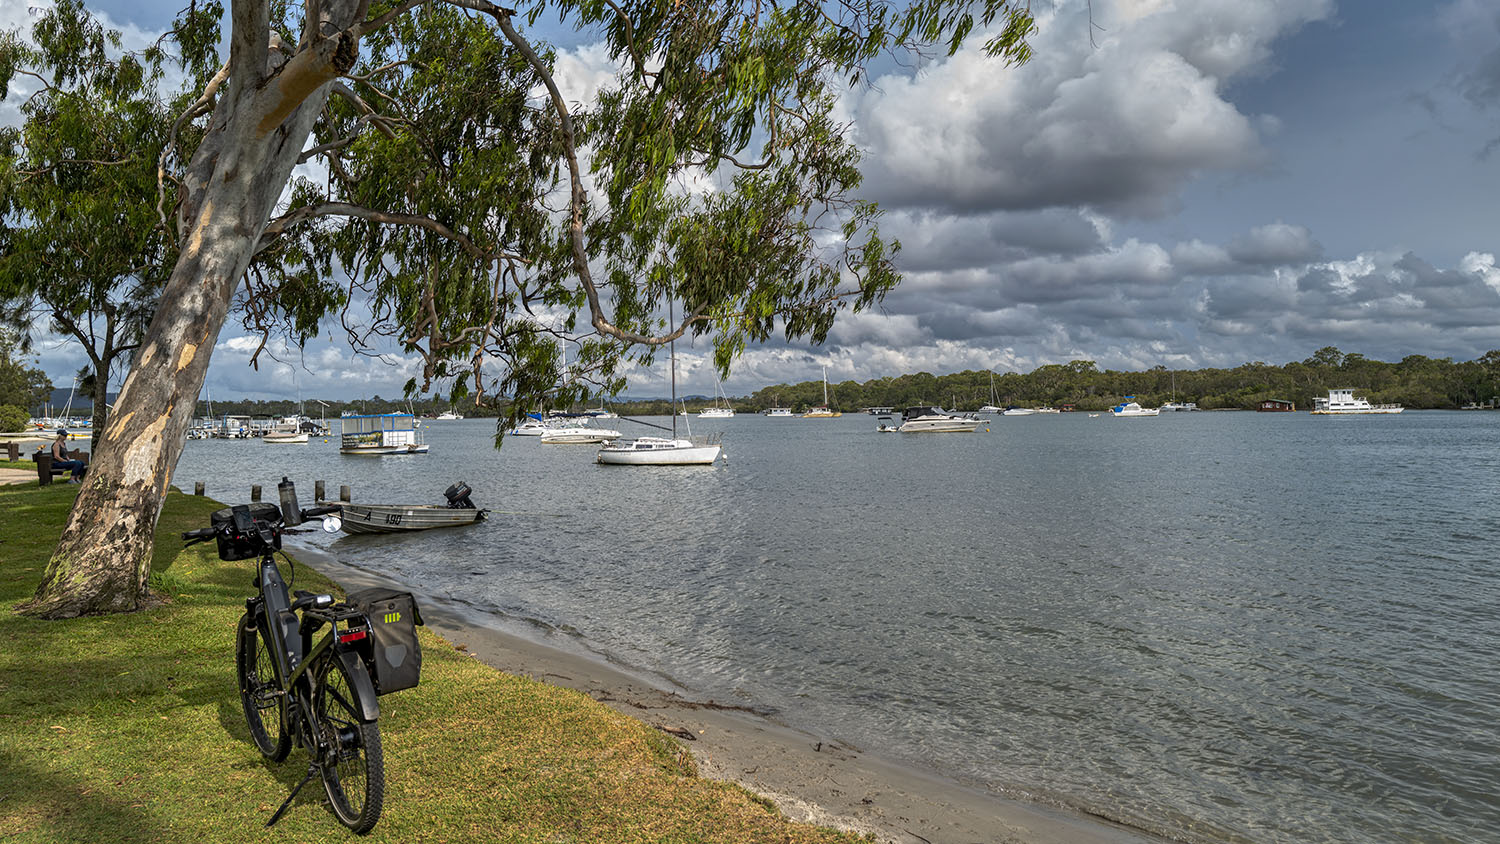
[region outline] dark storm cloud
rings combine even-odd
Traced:
[[[1030,257],[1078,255],[1097,250],[1104,245],[1095,226],[1075,210],[1050,209],[1038,212],[998,212],[970,217],[922,212],[897,212],[888,215],[882,223],[883,235],[901,241],[902,249],[897,264],[904,273],[985,268]]]

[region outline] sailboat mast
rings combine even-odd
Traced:
[[[672,420],[672,428],[673,440],[677,439],[677,410],[675,356],[675,339],[669,342],[669,349],[672,399],[670,413]],[[672,302],[669,298],[669,327],[675,323],[675,318]]]

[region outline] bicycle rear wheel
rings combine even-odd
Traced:
[[[267,641],[250,613],[246,613],[240,620],[237,633],[236,662],[242,704],[252,740],[263,755],[278,763],[286,758],[291,746],[291,736],[284,728],[285,695],[277,687],[271,653]]]
[[[341,822],[357,833],[363,834],[374,827],[379,818],[383,802],[383,760],[378,723],[361,723],[353,684],[342,661],[330,650],[323,657],[316,673],[313,707],[319,733],[323,743],[321,771],[326,791],[334,811]]]

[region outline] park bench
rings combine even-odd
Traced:
[[[53,476],[69,474],[69,469],[53,468],[53,459],[49,448],[34,452],[31,456],[37,465],[39,480],[39,485],[46,485],[51,483]],[[90,454],[84,451],[63,449],[67,459],[81,461],[88,465]]]

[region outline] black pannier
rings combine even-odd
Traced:
[[[216,533],[218,555],[221,560],[234,561],[255,558],[262,554],[262,542],[258,535],[240,532],[234,528],[234,507],[216,510],[211,516],[211,525]],[[252,520],[268,522],[272,527],[272,544],[270,550],[279,550],[281,546],[281,527],[282,513],[277,505],[264,503],[238,506],[246,507]]]
[[[415,627],[423,624],[413,594],[377,586],[349,594],[347,598],[349,604],[363,613],[369,622],[372,643],[366,662],[378,695],[415,687],[420,682],[421,654]]]

